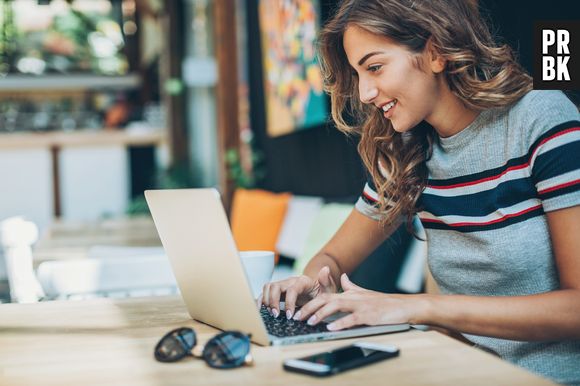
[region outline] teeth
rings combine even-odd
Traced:
[[[397,100],[393,100],[393,101],[383,106],[382,109],[385,112],[389,111],[397,102]]]

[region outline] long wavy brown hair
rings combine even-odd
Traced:
[[[417,202],[426,185],[428,173],[426,163],[432,152],[432,146],[437,137],[433,129],[427,124],[421,124],[404,134],[397,133],[378,109],[360,102],[358,91],[358,81],[348,61],[343,45],[343,36],[347,27],[356,26],[378,35],[386,37],[407,48],[413,56],[423,53],[429,39],[432,48],[447,61],[443,74],[451,90],[467,108],[478,110],[510,106],[532,89],[532,79],[516,61],[509,46],[497,44],[481,16],[475,0],[344,0],[321,32],[319,39],[320,60],[327,92],[331,95],[331,115],[339,129],[348,134],[360,134],[358,151],[375,184],[379,198],[378,207],[382,214],[381,225],[391,224],[406,216],[409,225],[412,216],[418,211]]]

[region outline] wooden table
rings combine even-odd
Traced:
[[[87,258],[90,248],[95,246],[160,247],[161,243],[151,216],[133,216],[99,220],[90,222],[57,221],[48,228],[46,232],[34,246],[33,252],[34,258],[34,265],[38,266],[43,261]]]
[[[255,366],[229,370],[215,370],[208,367],[203,360],[187,358],[178,363],[165,364],[156,362],[153,357],[153,348],[158,339],[167,331],[179,326],[194,326],[201,344],[206,341],[218,330],[190,319],[180,298],[176,297],[119,300],[103,299],[79,301],[0,305],[0,385],[21,386],[112,385],[139,386],[182,385],[392,385],[471,385],[548,385],[552,383],[513,366],[493,356],[470,347],[436,332],[413,331],[359,339],[374,342],[396,344],[401,350],[400,357],[323,379],[285,372],[282,368],[282,360],[302,356],[344,345],[353,340],[334,341],[278,347],[263,347],[252,345]]]

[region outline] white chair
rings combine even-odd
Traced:
[[[427,261],[427,255],[428,249],[426,241],[422,241],[412,237],[405,256],[403,265],[397,281],[397,288],[408,293],[418,293],[421,291],[426,279],[426,274],[425,269]],[[418,217],[416,215],[413,219],[413,227],[416,234],[424,240],[426,240],[426,233]]]
[[[176,281],[166,256],[131,256],[104,258],[91,258],[79,260],[57,261],[47,261],[40,264],[37,270],[37,276],[46,294],[46,299],[72,299],[96,297],[127,297],[150,296],[173,294],[178,292]]]
[[[34,275],[31,245],[38,240],[38,228],[32,221],[27,221],[20,217],[13,217],[0,222],[0,242],[6,266],[6,273],[10,289],[10,297],[12,302],[23,303],[27,303],[36,302],[44,296],[42,289]]]

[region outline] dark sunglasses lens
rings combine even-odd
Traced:
[[[224,332],[211,339],[204,348],[203,357],[211,367],[224,369],[237,367],[243,365],[246,357],[250,350],[250,341],[247,335],[234,331],[227,332]]]
[[[189,328],[181,328],[172,331],[165,335],[159,342],[155,348],[155,358],[162,362],[173,362],[181,359],[189,354],[196,343],[196,336],[194,331]]]

